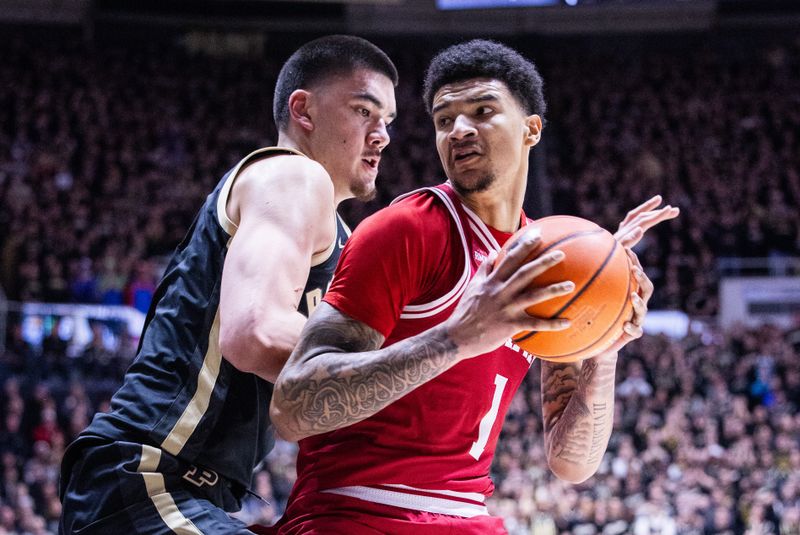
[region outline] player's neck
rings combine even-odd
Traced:
[[[277,146],[283,148],[289,148],[300,152],[312,158],[310,147],[305,146],[301,143],[296,140],[288,134],[284,132],[280,132],[278,137]]]
[[[466,206],[472,210],[487,225],[503,232],[514,232],[519,228],[521,211],[525,195],[526,180],[509,180],[497,179],[487,190],[459,195]]]

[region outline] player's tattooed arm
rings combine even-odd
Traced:
[[[276,382],[271,407],[271,419],[283,437],[292,440],[335,430],[361,421],[448,369],[458,361],[457,348],[444,328],[435,328],[382,349],[384,337],[372,328],[343,314],[323,301],[305,326],[299,343]]]
[[[542,407],[544,426],[545,447],[550,468],[559,478],[576,483],[588,479],[598,468],[612,431],[614,410],[614,387],[617,353],[611,352],[598,357],[585,360],[581,363],[562,364],[542,361]]]

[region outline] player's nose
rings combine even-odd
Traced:
[[[377,125],[370,133],[368,137],[368,142],[370,146],[382,149],[388,145],[390,141],[390,138],[385,121],[380,120]]]
[[[477,134],[477,130],[475,128],[473,123],[465,115],[461,114],[456,117],[453,123],[453,127],[448,136],[451,141],[457,141]]]

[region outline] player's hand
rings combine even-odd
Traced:
[[[643,334],[643,326],[648,309],[648,303],[653,294],[654,288],[652,281],[648,278],[643,269],[636,254],[629,249],[626,249],[632,265],[631,271],[638,285],[638,291],[632,292],[631,297],[633,311],[631,320],[624,324],[622,334],[605,353],[616,353],[623,347],[632,341],[640,338]]]
[[[629,212],[619,226],[619,228],[614,235],[615,239],[624,247],[629,249],[635,246],[642,238],[647,230],[664,221],[672,219],[678,216],[680,212],[679,208],[668,205],[658,208],[662,201],[661,195],[656,195]]]
[[[505,257],[495,266],[496,253],[491,253],[471,280],[454,312],[443,325],[463,358],[473,357],[495,349],[516,333],[529,330],[544,331],[556,331],[569,328],[569,320],[540,318],[529,315],[525,309],[535,304],[571,293],[575,287],[573,281],[565,281],[540,287],[531,287],[533,279],[562,261],[565,253],[558,250],[549,251],[527,262],[526,259],[541,242],[541,237],[538,232],[530,232],[518,240],[508,251]]]

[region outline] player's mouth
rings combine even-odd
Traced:
[[[481,156],[480,150],[474,145],[453,148],[451,152],[451,159],[454,164],[466,163],[475,159]]]
[[[366,158],[362,158],[362,164],[366,167],[371,170],[377,170],[380,161],[380,157],[368,157]]]

